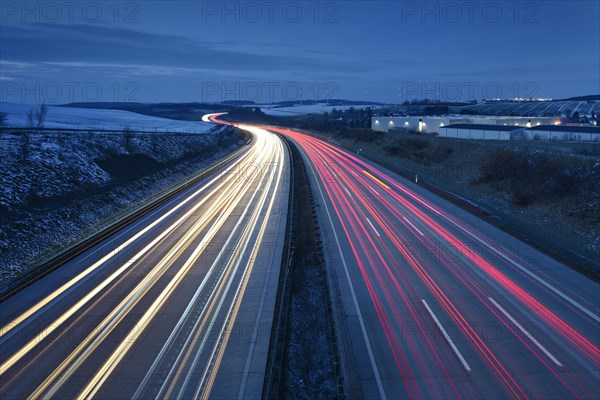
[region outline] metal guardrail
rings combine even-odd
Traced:
[[[265,379],[262,396],[265,399],[278,399],[281,380],[281,375],[283,371],[281,367],[284,353],[285,337],[287,326],[287,311],[291,294],[290,281],[291,276],[290,269],[293,263],[294,251],[292,247],[289,255],[283,258],[282,263],[284,270],[284,275],[278,295],[279,301],[279,308],[276,312],[277,323],[272,330],[271,342]],[[307,178],[307,189],[310,201],[311,211],[314,229],[314,237],[317,255],[319,262],[319,270],[322,280],[324,295],[327,300],[326,309],[328,324],[328,335],[333,358],[334,377],[338,398],[342,399],[347,397],[345,390],[344,379],[342,375],[338,342],[331,302],[332,294],[329,288],[329,279],[324,263],[325,255],[319,227],[314,193],[308,181],[308,172],[306,164],[302,161],[301,156],[295,145],[283,136],[278,134],[284,141],[290,152],[290,156],[292,160],[296,157],[300,157],[301,166]],[[289,246],[294,246],[296,236],[295,229],[295,222],[291,229],[288,241]],[[292,189],[291,194],[295,197],[294,177],[291,176]],[[292,205],[292,209],[295,213],[298,205]],[[287,214],[289,218],[293,214]]]
[[[335,377],[334,377],[337,390],[337,399],[343,399],[348,397],[345,390],[344,378],[341,365],[341,357],[339,347],[339,342],[335,326],[334,317],[332,309],[333,294],[329,287],[330,283],[329,276],[326,269],[325,262],[325,256],[322,238],[320,230],[315,200],[315,196],[311,185],[309,183],[308,189],[311,205],[311,209],[313,221],[316,247],[319,263],[319,271],[321,275],[325,297],[327,299],[326,308],[326,313],[328,322],[328,336],[330,340],[330,346],[333,358],[333,364]],[[303,166],[308,180],[308,171],[305,163]]]
[[[295,199],[296,194],[293,163],[291,163],[290,174],[290,188],[286,229],[285,237],[286,245],[282,259],[282,268],[280,275],[277,293],[277,300],[275,304],[274,317],[271,333],[265,378],[263,386],[262,398],[267,399],[277,399],[279,392],[281,382],[283,358],[287,323],[288,319],[288,308],[291,295],[291,270],[296,242],[297,232],[296,220],[295,216],[297,211]],[[279,135],[287,148],[291,160],[293,160],[293,155],[288,141]]]

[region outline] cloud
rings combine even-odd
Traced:
[[[252,43],[237,41],[214,41],[136,31],[117,27],[70,24],[33,24],[21,26],[3,25],[1,29],[2,39],[2,59],[17,63],[25,63],[70,68],[93,68],[99,72],[104,69],[107,73],[119,69],[134,76],[140,74],[161,76],[179,74],[190,74],[221,71],[269,73],[304,74],[310,75],[315,71],[333,70],[339,67],[338,60],[313,52],[298,52],[284,43]],[[364,64],[356,63],[344,66],[347,72],[360,73],[369,69]]]

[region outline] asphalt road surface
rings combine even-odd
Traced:
[[[0,398],[156,398],[259,398],[262,390],[286,224],[289,189],[289,155],[280,137],[262,130],[247,126],[254,138],[238,156],[218,171],[42,279],[24,289],[1,304],[0,359]]]
[[[557,398],[600,398],[600,286],[476,217],[371,162],[322,140],[287,129],[269,128],[292,139],[299,147],[307,164],[315,195],[330,282],[346,388],[352,398]]]
[[[600,286],[505,233],[389,171],[322,140],[287,129],[245,126],[255,136],[252,146],[218,175],[207,179],[2,304],[0,392],[3,398],[46,397],[163,397],[260,398],[286,220],[289,156],[280,140],[264,129],[286,135],[300,147],[313,186],[325,254],[346,390],[351,398],[600,398]]]

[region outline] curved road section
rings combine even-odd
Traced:
[[[287,129],[263,127],[287,136],[298,146],[306,163],[314,190],[332,293],[346,389],[350,397],[388,399],[421,398],[600,398],[600,286],[512,237],[383,168],[319,139]]]
[[[252,133],[253,139],[231,162],[126,228],[105,240],[62,267],[8,299],[1,305],[0,356],[0,398],[239,398],[258,398],[262,391],[286,222],[289,191],[289,156],[281,139],[270,132],[252,126],[238,126]]]

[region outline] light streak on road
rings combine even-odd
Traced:
[[[341,256],[353,267],[351,284],[366,291],[370,300],[359,304],[363,311],[373,310],[380,326],[367,326],[371,342],[376,331],[381,332],[405,391],[395,392],[400,397],[481,397],[481,392],[468,376],[478,376],[486,382],[494,396],[520,398],[548,396],[554,390],[566,397],[585,398],[600,396],[593,382],[597,382],[600,363],[598,315],[581,299],[575,299],[566,294],[567,290],[549,283],[522,260],[511,259],[509,251],[416,191],[412,187],[372,164],[325,141],[288,129],[264,127],[289,137],[298,145],[314,173],[314,180],[324,192],[323,205],[332,208],[336,217],[329,229],[340,231],[348,248]],[[488,321],[514,336],[515,340],[491,340],[477,328],[476,320]],[[445,325],[468,342],[461,342],[459,352],[455,341],[445,329],[442,342],[430,338],[430,325],[422,315],[430,315],[440,329]],[[497,303],[489,303],[492,296],[516,304],[520,315],[511,315]],[[433,374],[445,378],[429,384],[418,384],[420,377]],[[492,251],[482,254],[469,246],[474,239]],[[579,376],[562,373],[564,368],[583,368],[588,372]],[[456,380],[456,360],[469,374]],[[550,353],[550,347],[562,355],[570,354],[569,364]],[[377,360],[380,371],[386,365],[386,375],[390,376],[388,360],[381,358]],[[411,326],[419,340],[406,336],[406,326]],[[524,324],[545,334],[535,338]],[[539,380],[531,376],[530,370],[538,371]],[[422,297],[431,298],[433,303],[421,302]],[[432,308],[443,310],[442,314],[433,314]],[[573,315],[584,316],[576,320]]]
[[[52,274],[45,278],[56,287],[24,309],[11,313],[9,321],[4,320],[0,338],[2,348],[0,372],[1,378],[0,395],[36,398],[70,397],[87,398],[101,397],[114,389],[111,382],[127,371],[140,378],[136,385],[127,388],[131,396],[151,396],[162,387],[168,389],[165,394],[180,398],[218,396],[224,385],[215,386],[220,377],[222,361],[230,347],[232,331],[238,326],[242,309],[257,321],[264,321],[266,316],[245,306],[249,296],[277,288],[264,279],[277,279],[277,273],[264,273],[281,265],[282,244],[268,242],[278,239],[275,233],[285,231],[285,203],[289,181],[287,177],[288,156],[281,139],[269,132],[253,126],[239,126],[253,136],[251,144],[238,152],[211,177],[186,192],[152,215],[135,231],[88,266],[75,264],[76,273],[64,283],[50,282]],[[94,326],[86,335],[75,340],[69,334],[69,327],[82,325]],[[241,344],[235,341],[233,352],[249,351],[243,363],[248,364],[256,343]],[[128,364],[131,357],[146,357],[155,354],[146,369]],[[238,384],[261,386],[263,380],[241,376]],[[167,335],[158,347],[146,343],[148,338],[161,337],[163,329]],[[181,309],[178,320],[170,320],[171,309]],[[188,379],[200,373],[202,380]],[[218,251],[214,253],[211,243],[218,245]],[[213,114],[204,118],[210,122]]]
[[[222,397],[230,375],[221,376],[222,368],[227,368],[229,351],[244,354],[236,361],[243,371],[232,395],[242,397],[249,383],[253,353],[265,298],[273,297],[265,270],[279,268],[280,260],[258,261],[285,221],[282,198],[287,198],[286,168],[289,157],[280,139],[270,131],[286,136],[298,145],[316,189],[321,231],[337,251],[327,255],[331,276],[338,276],[347,319],[365,393],[377,398],[501,398],[600,398],[600,327],[598,286],[576,276],[561,282],[525,259],[514,259],[505,239],[408,182],[355,155],[322,140],[289,129],[229,123],[218,113],[204,116],[202,121],[233,125],[252,134],[252,140],[212,176],[170,201],[122,238],[100,251],[97,258],[80,265],[73,265],[64,279],[51,274],[39,282],[43,292],[35,294],[35,285],[27,289],[34,300],[19,306],[17,293],[0,322],[0,393],[3,397],[60,398],[132,397],[139,398],[197,398]],[[252,343],[241,345],[233,333],[240,321],[251,321]],[[90,328],[81,335],[70,335],[69,328],[83,325]],[[487,327],[497,328],[502,335],[490,337]],[[209,243],[219,244],[214,252]]]

